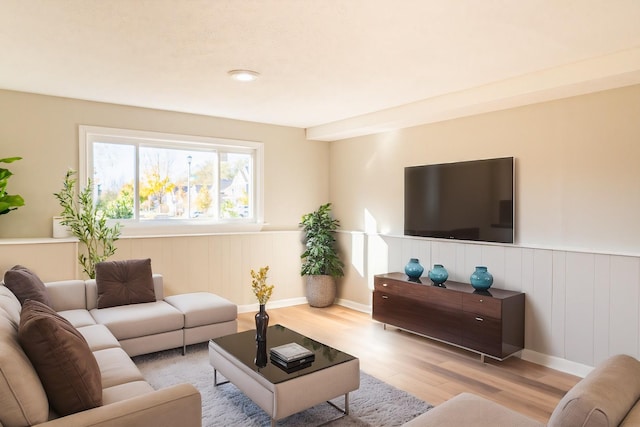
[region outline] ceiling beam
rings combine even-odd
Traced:
[[[308,140],[332,141],[373,134],[463,117],[596,92],[640,83],[640,47],[608,55],[524,75],[457,92],[443,95],[384,110],[312,127],[306,129],[306,136]]]

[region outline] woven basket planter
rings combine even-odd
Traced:
[[[306,276],[306,294],[309,305],[313,307],[326,307],[333,304],[336,296],[336,282],[334,277],[327,275],[312,275],[310,276]]]

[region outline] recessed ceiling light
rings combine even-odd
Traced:
[[[235,80],[243,82],[248,82],[253,81],[257,79],[260,73],[254,71],[248,70],[241,70],[232,70],[227,73]]]

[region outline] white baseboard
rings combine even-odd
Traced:
[[[308,303],[306,297],[298,297],[289,299],[269,301],[266,311],[270,308],[275,309],[304,304]],[[335,304],[349,308],[361,312],[371,314],[371,306],[343,299],[336,299]],[[238,306],[238,313],[257,312],[259,309],[259,304],[255,303]]]
[[[303,304],[307,304],[307,301],[305,297],[300,297],[296,298],[270,301],[267,306],[267,311],[271,308],[273,309],[286,307]],[[255,312],[259,311],[259,304],[255,303],[256,304],[252,304],[242,305],[238,306],[238,313]]]
[[[557,370],[581,377],[585,377],[594,367],[571,361],[565,359],[548,355],[527,349],[522,350],[521,358],[524,360]]]
[[[338,299],[334,302],[338,305],[343,306],[347,308],[353,309],[353,310],[365,313],[370,314],[372,313],[372,309],[370,305],[367,305],[359,303],[354,302],[349,300],[342,299]]]

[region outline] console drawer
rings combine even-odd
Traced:
[[[464,313],[462,324],[462,334],[463,346],[474,349],[483,353],[495,356],[501,358],[505,356],[502,353],[502,326],[500,321],[486,316],[482,316],[471,313]]]
[[[491,317],[497,319],[502,319],[502,305],[501,300],[492,298],[493,297],[479,294],[464,294],[462,299],[463,311]]]
[[[396,295],[408,298],[414,298],[420,301],[425,301],[429,300],[429,286],[420,283],[406,282],[390,279],[384,279],[376,277],[373,282],[373,286],[375,291],[384,293],[390,295]]]
[[[374,290],[398,295],[402,295],[407,288],[408,287],[406,283],[400,282],[393,280],[388,279],[384,280],[376,278],[374,280]]]
[[[375,290],[373,294],[373,309],[372,316],[375,320],[425,335],[452,343],[462,345],[462,338],[461,331],[462,321],[459,310],[453,310],[435,305],[430,305],[414,299]]]

